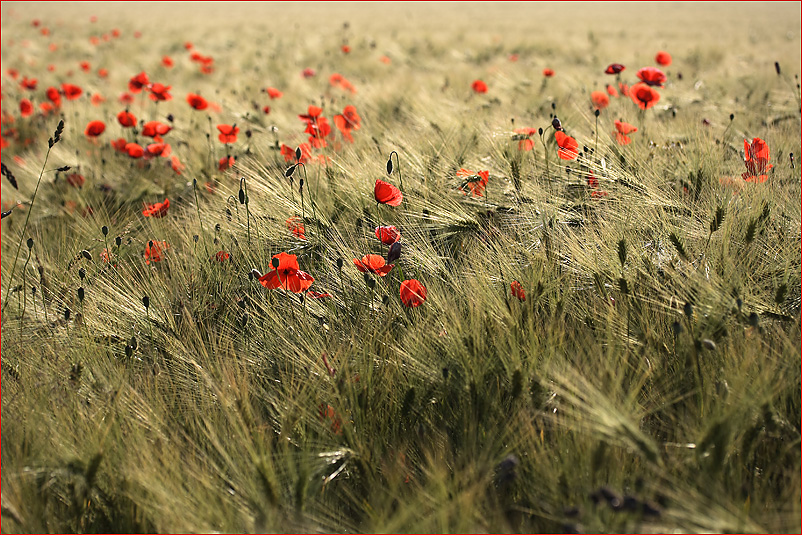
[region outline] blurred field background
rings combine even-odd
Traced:
[[[800,524],[800,144],[800,4],[791,2],[681,3],[158,3],[2,2],[2,161],[19,187],[2,178],[2,284],[2,532],[800,532]],[[333,125],[330,140],[289,177],[282,145],[292,150],[308,140],[300,116],[314,104],[329,121],[351,104],[362,118],[350,144]],[[653,65],[660,49],[673,56],[656,106],[641,111],[629,97],[615,97],[595,116],[590,93],[637,82],[637,69]],[[141,120],[168,123],[172,159],[133,160],[110,146],[116,138],[150,143],[116,121],[125,108]],[[251,272],[270,273],[272,256],[293,253],[324,299],[265,289]],[[395,225],[401,233],[401,254],[386,277],[362,276],[352,260],[389,251],[373,234],[378,225]],[[773,167],[763,183],[744,182],[744,140],[765,139]],[[170,88],[173,99],[156,103],[142,93],[121,104],[130,79],[141,72]],[[80,85],[83,95],[46,114],[39,109],[48,86]],[[578,143],[579,159],[561,161],[550,124],[555,114]],[[399,207],[377,206],[372,192],[377,178],[401,187],[405,200]],[[402,280],[417,279],[428,289],[424,304],[408,309],[399,298]],[[483,196],[467,195],[462,169],[490,172]],[[615,142],[616,118],[637,126],[627,146]],[[238,125],[240,134],[228,147],[218,141],[217,124]],[[520,128],[545,129],[530,151],[521,150]],[[171,207],[162,218],[143,217],[143,206],[168,199]],[[149,241],[169,243],[159,262],[143,255]],[[105,131],[94,140],[83,133],[90,120],[104,121]],[[190,92],[207,98],[209,109],[193,110],[185,100]],[[352,82],[355,93],[329,82],[334,73]],[[616,61],[627,66],[618,79],[603,70]],[[33,100],[35,114],[20,117],[22,98]],[[206,74],[191,53],[212,59]],[[38,79],[36,89],[21,88],[23,77]],[[59,119],[65,130],[48,152]],[[526,292],[525,301],[512,294],[513,280]],[[486,94],[471,89],[475,79],[487,83]],[[303,222],[303,239],[287,221]]]

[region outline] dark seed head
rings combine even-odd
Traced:
[[[83,267],[79,269],[78,273],[81,280],[83,280],[84,279],[86,275],[86,271]]]
[[[81,253],[82,256],[86,259],[90,261],[92,260],[92,256],[90,252],[87,250],[82,250]]]
[[[107,236],[109,232],[109,229],[106,225],[102,226],[101,231],[104,236]]]
[[[562,131],[562,128],[561,121],[555,116],[552,121],[552,125],[554,129],[558,131]]]
[[[26,244],[29,249],[33,249],[32,248],[34,244],[34,240],[32,238],[28,238]]]
[[[271,266],[272,265],[274,269],[276,269],[278,268],[280,263],[278,258],[273,258],[271,262]]]
[[[77,291],[77,294],[79,301],[83,302],[85,295],[85,291],[83,287],[79,287]]]
[[[120,246],[122,242],[122,238],[119,236],[118,235],[115,239],[115,244],[118,248]]]
[[[150,301],[148,296],[146,295],[147,296],[143,296],[142,301],[143,304],[146,309],[150,308],[149,307]]]

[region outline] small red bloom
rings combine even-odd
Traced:
[[[21,87],[28,90],[35,90],[37,86],[38,80],[36,79],[29,79],[28,77],[24,76],[21,82]]]
[[[163,253],[171,246],[165,241],[158,242],[151,239],[146,246],[144,253],[145,259],[145,263],[148,264],[161,261]]]
[[[382,63],[390,65],[388,64],[390,64],[392,60],[388,56],[384,55],[379,58]]]
[[[91,98],[91,102],[93,106],[99,106],[103,101],[104,103],[106,99],[99,93],[93,93]]]
[[[755,137],[750,145],[746,139],[744,140],[745,164],[748,171],[741,176],[748,182],[757,183],[764,183],[768,178],[767,172],[774,166],[768,163],[770,158],[769,147],[765,141],[757,137]]]
[[[521,301],[525,301],[525,292],[520,282],[514,280],[511,284],[511,292],[513,296],[517,298]]]
[[[77,188],[81,188],[85,182],[85,178],[81,174],[77,173],[73,173],[66,176],[66,180],[69,185]]]
[[[125,151],[130,157],[135,159],[143,157],[144,153],[144,148],[139,145],[135,143],[127,143],[125,147]]]
[[[305,240],[305,229],[303,221],[301,217],[297,216],[293,216],[288,218],[285,223],[287,227],[294,235],[300,239]]]
[[[57,88],[51,86],[47,89],[46,94],[47,98],[57,107],[61,105],[61,94]]]
[[[631,138],[628,137],[628,134],[638,131],[636,127],[628,123],[617,120],[616,119],[615,124],[616,131],[614,132],[616,137],[617,142],[622,145],[626,145],[631,142]]]
[[[296,256],[282,252],[273,256],[273,260],[277,261],[273,271],[271,271],[259,278],[259,282],[268,289],[274,289],[283,288],[294,293],[302,293],[309,289],[315,279],[306,272],[300,271]]]
[[[302,72],[302,76],[305,78],[310,78],[315,76],[316,75],[316,71],[314,69],[310,68],[305,68]]]
[[[380,226],[375,228],[375,233],[376,237],[385,245],[391,245],[396,242],[401,238],[400,232],[398,230],[395,226]]]
[[[606,74],[617,74],[625,70],[625,66],[621,64],[617,63],[613,63],[609,65],[608,66],[605,71]]]
[[[218,163],[218,171],[224,171],[232,167],[236,162],[235,158],[231,156],[227,156],[220,159]]]
[[[168,125],[157,121],[149,121],[143,125],[141,134],[147,137],[151,137],[155,139],[156,137],[166,135],[173,128]]]
[[[508,60],[511,62],[517,62],[519,59],[519,55],[513,53],[508,56]]]
[[[373,273],[383,277],[394,267],[394,264],[386,265],[385,260],[382,256],[374,254],[369,254],[362,257],[362,259],[353,259],[353,262],[358,270],[363,273]]]
[[[473,197],[481,197],[489,181],[489,171],[486,170],[475,173],[466,169],[462,168],[456,172],[457,177],[464,178],[465,182],[460,186],[460,190],[467,194],[464,189],[467,185]]]
[[[20,112],[22,117],[28,117],[32,115],[34,111],[34,107],[32,103],[29,99],[25,98],[20,101]]]
[[[642,82],[640,82],[629,88],[629,94],[634,102],[642,109],[645,110],[653,107],[655,103],[659,101],[660,95],[654,88]]]
[[[516,135],[513,139],[518,139],[518,147],[519,151],[531,151],[534,147],[534,143],[531,138],[535,134],[539,131],[534,128],[521,128],[513,130]]]
[[[67,100],[75,100],[80,97],[82,93],[82,89],[74,84],[64,83],[61,85],[63,94]]]
[[[119,138],[110,142],[111,146],[117,151],[120,152],[126,152],[126,148],[127,142],[124,138]]]
[[[233,143],[237,141],[237,135],[239,131],[239,127],[232,125],[220,124],[216,128],[220,131],[218,138],[223,144]]]
[[[136,117],[131,113],[127,111],[122,111],[118,113],[117,118],[119,122],[122,126],[126,128],[135,126],[137,123]]]
[[[486,93],[488,89],[487,85],[484,81],[480,80],[475,80],[472,84],[472,88],[474,92],[479,93]]]
[[[618,83],[620,92],[623,96],[630,96],[629,93],[629,89],[630,89],[628,85],[621,82]]]
[[[271,100],[279,98],[283,96],[283,93],[277,89],[273,87],[267,87],[266,91]]]
[[[165,198],[163,202],[147,205],[145,209],[142,212],[143,216],[147,217],[151,217],[160,218],[166,215],[170,206],[169,199]]]
[[[130,93],[140,93],[142,89],[149,85],[150,83],[148,75],[143,71],[130,79],[128,85]]]
[[[146,150],[146,158],[150,158],[158,156],[164,157],[168,157],[171,153],[171,146],[166,143],[161,142],[147,145]]]
[[[543,71],[543,76],[548,78],[554,76],[555,72],[553,69],[549,68],[545,68]]]
[[[402,282],[400,286],[400,298],[403,304],[408,307],[416,307],[421,305],[426,300],[427,294],[427,290],[417,279],[410,279]]]
[[[311,146],[307,143],[303,143],[299,145],[301,152],[301,158],[295,163],[306,163],[311,157]],[[296,156],[295,150],[285,144],[282,144],[280,150],[281,153],[284,157],[286,162],[294,161]]]
[[[374,189],[374,197],[377,203],[386,204],[390,206],[399,206],[404,196],[398,188],[377,178]]]
[[[659,51],[655,57],[655,62],[663,66],[668,66],[672,63],[672,59],[671,55],[667,52],[663,51]]]
[[[173,155],[171,158],[170,165],[172,169],[176,174],[181,175],[181,171],[185,169],[185,166],[182,164],[177,156]]]
[[[55,111],[55,106],[50,102],[43,102],[39,104],[39,106],[44,116],[45,115],[46,116]]]
[[[356,108],[352,105],[345,106],[346,107],[341,115],[335,115],[333,118],[334,123],[341,132],[344,138],[350,142],[354,142],[351,133],[352,130],[358,130],[361,125],[361,119],[357,112]]]
[[[228,252],[220,250],[213,257],[214,260],[216,260],[221,263],[227,260],[229,260],[230,256]]]
[[[99,68],[101,69],[98,69],[97,73],[100,78],[106,78],[108,75],[108,70],[104,68]]]
[[[595,108],[600,110],[606,108],[609,104],[609,98],[607,94],[601,91],[593,91],[591,94],[591,99]]]
[[[121,94],[118,99],[120,103],[127,104],[131,104],[134,100],[133,96],[129,93],[126,92]]]
[[[173,99],[169,91],[171,88],[171,86],[166,86],[160,83],[155,83],[150,85],[150,99],[154,101],[167,101]]]
[[[554,133],[559,148],[558,153],[559,158],[566,160],[574,160],[578,155],[578,144],[576,140],[560,131]]]
[[[174,66],[174,62],[172,58],[166,55],[164,56],[163,56],[161,61],[163,66],[168,67],[166,68],[171,68]]]
[[[346,45],[342,45],[341,47],[341,51],[345,54],[347,54],[351,52],[350,46]]]
[[[205,110],[208,106],[208,102],[204,98],[199,95],[193,93],[189,93],[186,98],[187,102],[193,109],[198,110]]]
[[[666,75],[659,69],[652,67],[647,67],[640,69],[637,73],[637,77],[644,83],[650,86],[662,87],[666,80]]]
[[[619,94],[615,87],[611,85],[607,85],[606,89],[608,94],[612,97],[617,97],[620,95]]]
[[[105,129],[105,124],[101,121],[96,120],[89,122],[85,130],[85,135],[89,137],[96,137],[103,133]]]

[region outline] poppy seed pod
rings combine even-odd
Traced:
[[[562,131],[562,128],[561,121],[555,116],[552,121],[552,125],[554,129],[558,131]]]
[[[390,247],[388,251],[387,258],[387,263],[389,264],[399,259],[401,255],[401,244],[399,241],[395,241]]]

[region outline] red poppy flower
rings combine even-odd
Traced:
[[[39,104],[39,106],[44,116],[51,114],[50,113],[55,111],[55,106],[50,102],[43,102]]]
[[[185,169],[185,166],[182,164],[177,156],[173,155],[170,161],[170,165],[172,169],[176,174],[181,175],[181,171]]]
[[[73,173],[66,176],[66,180],[69,185],[77,188],[81,188],[85,182],[85,178],[81,174],[77,173]]]
[[[89,62],[87,61],[81,61],[79,65],[81,69],[85,72],[89,72],[91,70],[91,66]]]
[[[163,56],[161,61],[163,66],[168,67],[166,68],[171,68],[174,66],[174,62],[172,58],[168,56],[164,55],[166,56]]]
[[[361,260],[357,259],[353,259],[353,262],[358,270],[363,273],[373,273],[383,277],[394,267],[394,264],[386,265],[385,260],[382,256],[374,254],[370,254],[363,256]]]
[[[672,63],[672,59],[671,55],[667,52],[663,51],[659,51],[655,57],[655,62],[663,66],[668,66]]]
[[[144,253],[146,265],[152,262],[158,262],[162,260],[164,252],[171,246],[165,241],[158,242],[151,239],[146,246]]]
[[[223,144],[233,143],[237,141],[237,135],[240,129],[235,125],[218,124],[217,128],[220,132],[218,138]]]
[[[28,117],[32,115],[34,111],[34,107],[32,103],[29,99],[25,98],[20,101],[20,112],[22,117]]]
[[[165,198],[163,202],[147,205],[145,209],[142,212],[143,216],[147,217],[151,217],[160,218],[166,215],[170,206],[169,199]]]
[[[311,146],[307,143],[303,143],[299,145],[301,153],[301,158],[295,163],[307,163],[311,157]],[[282,144],[280,150],[281,153],[284,157],[286,162],[294,161],[296,157],[295,149],[293,149],[285,144]]]
[[[130,157],[135,159],[143,157],[144,153],[144,148],[139,145],[135,143],[127,143],[125,147],[125,151]]]
[[[403,304],[408,307],[416,307],[421,305],[426,300],[427,294],[427,290],[417,279],[410,279],[402,282],[400,286],[400,298]]]
[[[124,138],[119,138],[110,142],[111,146],[117,151],[120,152],[126,152],[126,148],[127,142]]]
[[[558,153],[559,158],[566,160],[574,160],[578,155],[578,144],[576,140],[560,131],[554,133],[559,148]]]
[[[621,64],[617,63],[613,63],[609,65],[608,66],[605,71],[606,74],[617,74],[625,70],[625,66]]]
[[[341,425],[342,427],[342,421],[340,417],[330,405],[323,403],[321,403],[319,407],[319,416],[322,421],[325,421],[327,419],[331,421],[331,430],[336,434],[342,434]]]
[[[310,134],[309,141],[312,147],[319,148],[326,147],[327,143],[325,139],[331,132],[331,128],[326,118],[324,117],[314,117],[307,121],[307,126],[304,132]]]
[[[521,128],[519,129],[515,129],[514,132],[516,134],[513,138],[514,140],[518,140],[518,147],[519,151],[531,151],[534,147],[534,143],[531,138],[532,136],[538,132],[538,130],[534,128]]]
[[[75,100],[80,97],[82,93],[82,89],[75,85],[67,83],[63,83],[61,86],[63,94],[67,100]]]
[[[620,93],[624,96],[629,96],[629,86],[626,84],[619,82],[619,87]]]
[[[168,157],[171,152],[171,146],[166,143],[161,142],[147,145],[145,154],[146,158],[150,158],[158,156],[164,157]]]
[[[190,50],[192,49],[194,45],[191,42],[187,41],[183,45],[186,50]]]
[[[376,237],[385,245],[391,245],[396,242],[401,238],[400,232],[398,230],[395,226],[380,226],[375,228],[375,233]]]
[[[314,69],[310,68],[305,68],[302,72],[302,76],[305,78],[310,78],[315,76],[316,75],[316,71]]]
[[[122,93],[119,97],[118,99],[120,103],[127,104],[131,104],[134,100],[133,96],[129,93]]]
[[[273,256],[274,261],[277,260],[273,270],[259,278],[259,282],[268,289],[274,289],[283,288],[294,293],[302,293],[309,289],[314,281],[313,277],[307,273],[300,270],[298,264],[296,255],[288,254],[283,252]]]
[[[513,296],[518,298],[521,302],[525,301],[525,292],[522,285],[517,281],[514,280],[511,284],[511,292]]]
[[[230,259],[230,254],[227,252],[222,250],[220,251],[219,251],[213,255],[212,259],[222,263],[223,262]]]
[[[770,158],[769,148],[765,140],[755,137],[750,145],[746,139],[744,140],[745,158],[745,164],[748,171],[741,176],[748,182],[757,183],[764,183],[768,178],[767,171],[771,169],[773,165],[768,163]]]
[[[11,77],[16,80],[19,76],[19,71],[13,68],[6,69],[6,73]]]
[[[305,229],[303,221],[301,217],[297,216],[293,216],[288,218],[285,223],[288,230],[290,230],[294,235],[300,239],[305,240]]]
[[[616,137],[617,142],[622,145],[626,145],[631,142],[631,138],[628,137],[628,134],[638,131],[636,127],[628,123],[617,120],[616,119],[615,124],[616,131],[614,133]]]
[[[197,94],[189,93],[186,98],[187,102],[193,109],[198,110],[205,110],[208,106],[208,102],[204,98]]]
[[[337,86],[352,93],[356,93],[356,90],[352,83],[339,73],[333,73],[329,80],[331,86]]]
[[[593,91],[591,94],[591,99],[595,108],[600,110],[606,108],[609,104],[609,96],[605,92],[599,91]]]
[[[231,156],[227,156],[220,159],[218,163],[218,171],[224,171],[232,167],[236,162],[235,158]]]
[[[91,98],[91,102],[93,106],[98,106],[103,102],[106,100],[102,95],[98,93],[94,93]]]
[[[143,125],[141,135],[154,138],[165,135],[173,128],[166,124],[162,123],[158,121],[149,121]]]
[[[341,51],[345,54],[347,54],[351,52],[350,46],[346,45],[342,45],[341,47]]]
[[[127,111],[121,111],[117,116],[118,121],[122,126],[126,128],[135,126],[137,123],[136,117],[131,113]]]
[[[361,119],[357,112],[356,108],[352,105],[347,105],[344,110],[342,115],[334,115],[333,119],[334,123],[341,132],[344,138],[353,143],[353,138],[350,132],[353,130],[358,130],[361,125]]]
[[[629,94],[632,99],[641,109],[645,110],[653,107],[655,103],[659,101],[660,95],[654,88],[642,82],[640,82],[629,88]]]
[[[607,85],[606,89],[608,94],[612,97],[618,97],[619,95],[618,91],[611,85]]]
[[[61,102],[61,95],[58,89],[52,86],[47,89],[46,94],[47,98],[56,106],[60,106]]]
[[[89,122],[85,130],[85,135],[89,137],[96,137],[103,133],[105,129],[105,124],[101,121],[96,120]]]
[[[398,188],[377,178],[374,189],[374,197],[377,203],[385,204],[396,207],[400,205],[404,196]]]
[[[267,87],[266,91],[271,100],[279,98],[283,96],[283,93],[277,89],[272,87]]]
[[[108,70],[104,68],[100,68],[97,72],[98,76],[102,78],[106,78],[108,75]]]
[[[472,84],[472,88],[474,92],[479,93],[486,93],[488,89],[487,85],[484,81],[480,80],[475,80]]]
[[[555,72],[553,69],[549,68],[545,68],[543,71],[543,76],[548,78],[554,76]]]
[[[511,54],[508,56],[508,60],[511,62],[517,62],[519,59],[519,55],[517,54]]]
[[[637,73],[637,77],[644,83],[650,86],[664,87],[662,86],[666,80],[666,75],[659,69],[652,67],[646,67],[640,69]]]
[[[28,77],[24,76],[21,82],[21,87],[28,90],[35,90],[37,86],[38,80],[36,79],[29,79]]]
[[[150,83],[148,75],[143,71],[130,79],[128,83],[129,91],[132,93],[140,93],[143,88],[147,87]]]
[[[463,168],[461,168],[456,173],[457,177],[463,178],[465,179],[464,183],[460,186],[460,190],[467,194],[464,189],[467,185],[473,197],[481,197],[489,181],[489,171],[480,171],[476,173]]]
[[[390,64],[392,60],[388,56],[384,55],[379,58],[379,59],[382,63],[390,65],[388,64]]]
[[[173,99],[169,91],[171,88],[171,86],[166,86],[160,83],[155,83],[150,86],[150,99],[154,101],[167,101]]]

